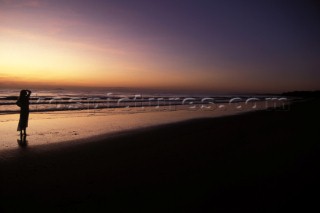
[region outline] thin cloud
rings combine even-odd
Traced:
[[[51,44],[55,44],[58,46],[70,46],[68,47],[79,49],[91,51],[96,51],[110,54],[119,55],[123,55],[127,53],[129,51],[110,47],[106,47],[102,44],[98,45],[84,42],[70,41],[59,39],[55,39],[54,37],[42,35],[37,34],[19,30],[7,28],[0,27],[0,32],[7,35],[11,37],[19,37],[30,40],[35,41],[46,41],[44,42],[50,41]]]
[[[44,6],[44,2],[39,0],[25,0],[21,1],[13,0],[0,0],[0,3],[4,4],[6,6],[14,8],[39,8],[43,6]]]
[[[27,1],[23,4],[26,6],[36,8],[43,6],[43,2],[41,2],[38,0],[30,0],[28,1]]]

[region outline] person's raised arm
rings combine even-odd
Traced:
[[[32,92],[30,90],[26,90],[28,94],[27,93],[27,97],[31,97],[30,96]]]

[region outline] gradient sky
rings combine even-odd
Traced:
[[[9,87],[44,87],[48,86],[59,87],[69,86],[82,87],[128,87],[170,89],[221,92],[278,92],[294,90],[311,90],[320,89],[320,5],[317,1],[307,0],[296,1],[266,0],[165,0],[158,1],[146,0],[51,0],[0,0],[0,88]]]

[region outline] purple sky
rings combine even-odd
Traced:
[[[9,43],[22,43],[21,37],[27,42],[26,35],[32,36],[40,40],[65,42],[69,50],[62,53],[76,56],[78,61],[83,61],[81,57],[88,58],[87,64],[96,64],[83,69],[71,66],[69,76],[73,74],[83,76],[93,74],[91,87],[96,82],[97,86],[124,86],[191,89],[200,90],[235,92],[277,92],[293,90],[311,90],[320,89],[320,5],[317,1],[247,0],[212,0],[208,1],[184,0],[163,0],[159,1],[141,0],[108,0],[102,1],[94,0],[88,1],[80,0],[76,1],[66,0],[45,1],[29,0],[22,1],[8,0],[0,0],[0,11],[4,19],[0,23],[0,35]],[[0,59],[0,81],[12,70],[19,70]],[[17,40],[9,39],[8,32],[13,32]],[[29,73],[39,72],[30,65]],[[62,66],[55,69],[66,69],[69,65]],[[64,81],[62,73],[58,78]],[[62,52],[61,48],[54,52]],[[76,49],[73,43],[77,42]]]

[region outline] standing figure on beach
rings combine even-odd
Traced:
[[[31,93],[31,91],[29,90],[21,90],[20,95],[17,102],[17,105],[21,108],[20,113],[20,117],[18,126],[17,131],[20,131],[20,136],[24,135],[25,137],[26,135],[26,128],[28,127],[29,109],[29,100]]]

